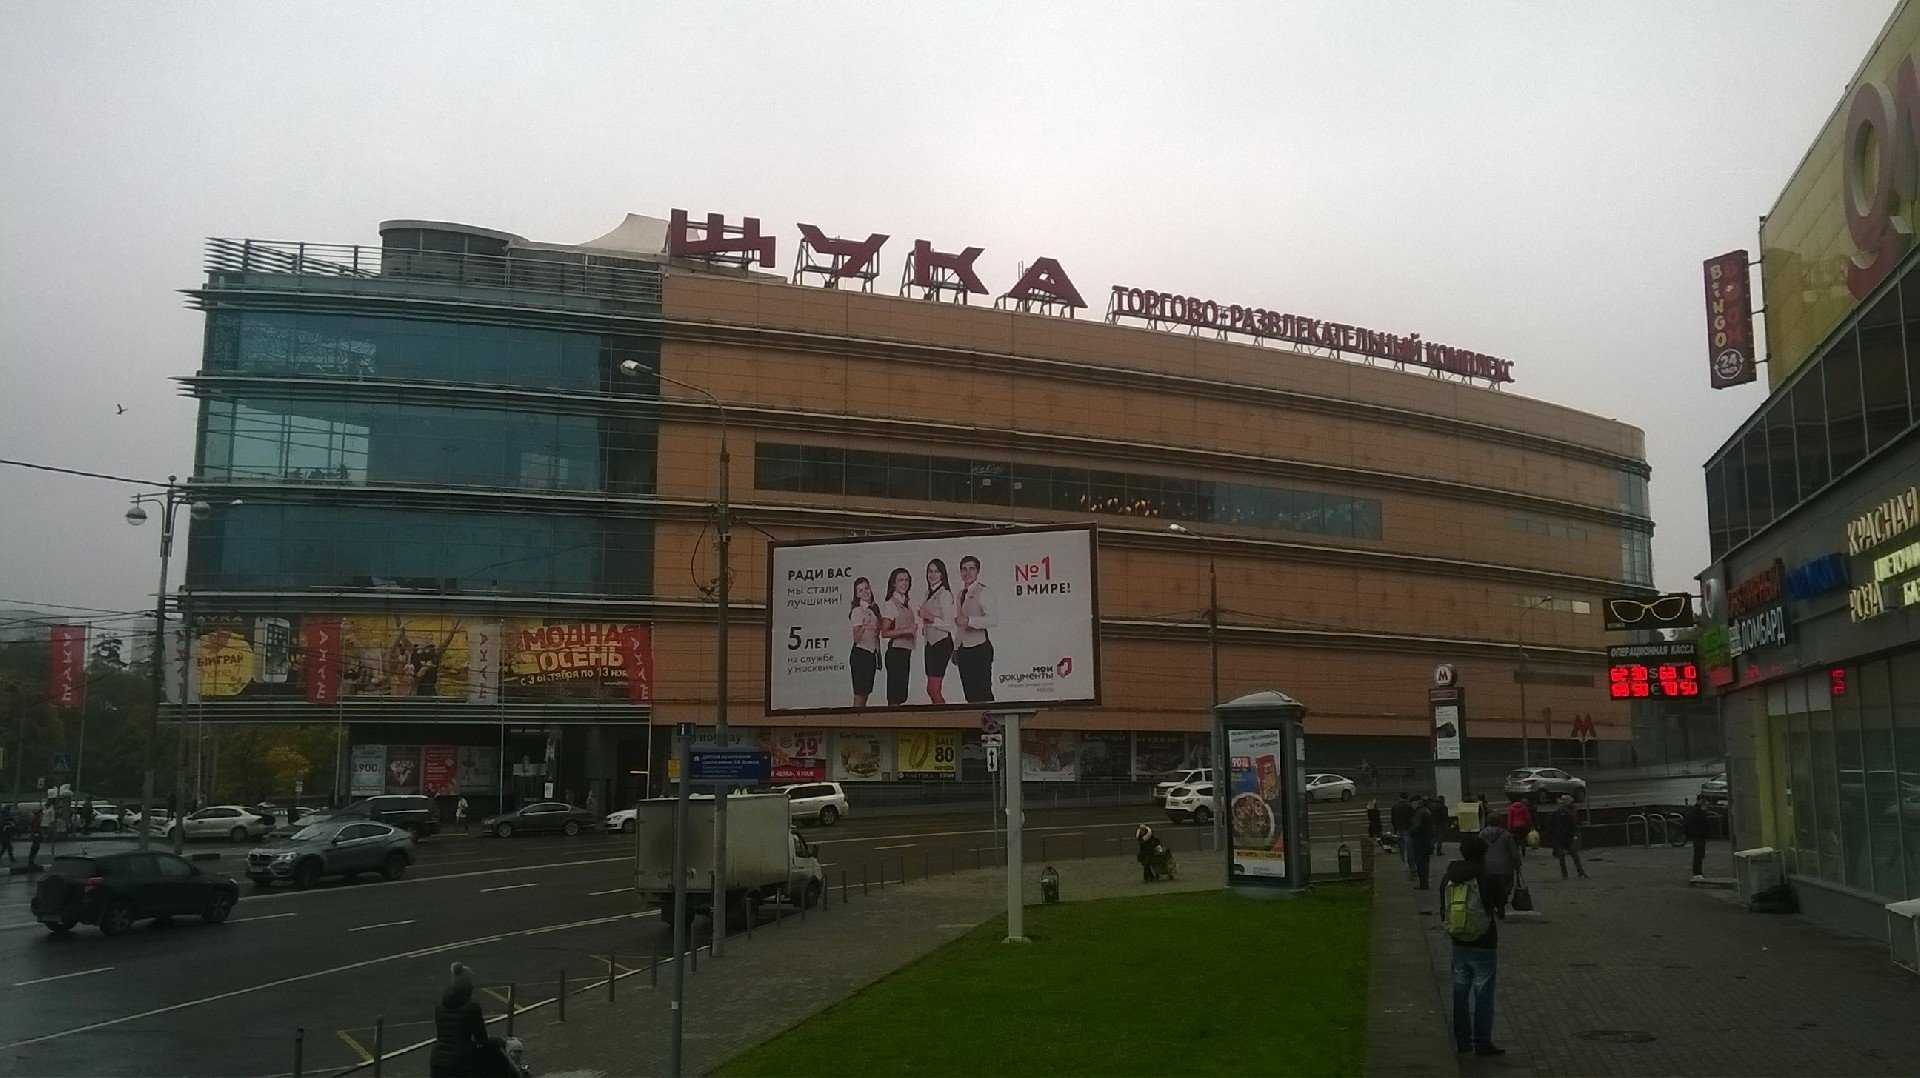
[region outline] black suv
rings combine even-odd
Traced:
[[[198,916],[208,924],[225,921],[239,898],[238,882],[202,872],[197,866],[170,853],[133,851],[99,856],[60,857],[53,862],[47,875],[41,879],[30,905],[34,917],[56,934],[66,934],[79,924],[95,924],[109,937],[125,931],[139,920],[150,918],[163,923],[178,915]]]
[[[274,837],[283,837],[309,825],[322,822],[343,822],[357,819],[386,824],[407,831],[417,839],[436,834],[440,827],[434,799],[424,795],[373,795],[352,803],[336,811],[304,817],[298,824],[283,824],[273,829]]]

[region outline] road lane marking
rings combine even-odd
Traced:
[[[370,924],[348,929],[349,933],[388,927],[396,927],[415,924],[416,920],[402,920],[400,921],[386,922]]]
[[[378,885],[383,889],[522,872],[606,864],[618,862],[631,862],[633,854],[623,856],[588,859],[574,861],[478,870],[429,876],[414,876]],[[303,897],[344,894],[364,895],[369,892],[363,888],[343,886],[321,888],[305,891],[278,891],[266,894],[251,895],[243,899],[244,903]]]
[[[878,852],[911,848],[916,847],[917,843],[905,843],[903,844],[873,847],[873,852]]]
[[[513,884],[481,889],[479,893],[485,894],[539,886],[538,882],[527,882],[525,883]]]
[[[855,836],[833,839],[810,839],[810,844],[816,846],[839,844],[923,838],[957,837],[1000,833],[998,828],[953,831],[905,833],[889,835]],[[1073,827],[1101,829],[1134,828],[1138,824],[1131,822],[1107,824],[1060,825],[1048,827],[1028,826],[1022,829],[1025,834],[1060,831]]]
[[[337,1036],[351,1049],[359,1056],[361,1064],[370,1063],[373,1059],[373,1053],[363,1046],[345,1030],[336,1030]]]
[[[296,912],[289,912],[285,913],[260,915],[242,918],[233,919],[228,923],[243,923],[247,922],[286,918],[298,916]]]
[[[629,892],[636,889],[630,886],[607,890],[597,891],[588,893],[589,897],[594,897]]]
[[[516,938],[527,937],[657,916],[658,910],[623,913],[504,932],[418,948],[281,978],[242,988],[230,990],[114,1018],[102,1020],[0,1045],[0,1051],[17,1049],[235,998],[257,992],[394,962],[432,956]]]
[[[116,968],[109,966],[71,973],[23,981],[14,983],[12,987],[20,987],[34,985],[110,971]]]

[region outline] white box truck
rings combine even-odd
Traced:
[[[825,880],[814,848],[793,829],[786,795],[732,795],[727,802],[727,862],[726,891],[730,920],[751,914],[761,904],[786,900],[816,906],[822,895]],[[674,829],[674,798],[640,800],[635,814],[636,888],[643,901],[671,912],[673,897]],[[689,912],[708,912],[712,895],[714,817],[712,796],[692,796],[688,807],[686,860]]]

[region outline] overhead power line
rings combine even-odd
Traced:
[[[8,465],[41,471],[165,489],[168,483],[149,480],[23,461],[0,458],[0,465]]]

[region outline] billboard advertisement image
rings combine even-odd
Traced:
[[[771,756],[771,781],[778,783],[824,781],[828,776],[828,752],[826,731],[819,729],[790,729],[781,728],[769,731],[768,744]]]
[[[894,736],[892,731],[844,730],[835,733],[832,762],[832,778],[841,781],[879,781],[889,776],[893,770],[893,758]]]
[[[422,751],[420,746],[391,746],[387,747],[385,773],[385,794],[415,794],[421,792],[421,775]]]
[[[1286,778],[1280,765],[1282,754],[1282,732],[1277,729],[1235,729],[1227,731],[1231,773],[1229,811],[1234,874],[1284,878],[1286,874],[1285,813],[1284,785]]]
[[[1022,779],[1026,781],[1074,781],[1079,778],[1078,767],[1082,735],[1073,731],[1039,730],[1022,730],[1021,735],[1021,753]]]
[[[458,793],[457,776],[457,757],[455,747],[446,745],[427,745],[420,748],[422,783],[422,792],[432,796],[446,796]]]
[[[341,617],[343,660],[340,693],[346,697],[430,697],[462,700],[468,695],[469,649],[466,624],[460,618],[444,616],[367,615]]]
[[[497,789],[498,775],[498,750],[491,747],[460,746],[456,752],[454,781],[458,793],[491,793]]]
[[[511,619],[504,623],[504,661],[501,672],[501,694],[508,701],[586,700],[613,700],[647,703],[652,698],[650,626],[618,623]]]
[[[902,730],[896,736],[896,763],[899,777],[903,779],[950,779],[957,777],[958,769],[960,734],[956,731],[920,730]]]
[[[767,696],[769,713],[793,714],[879,710],[975,709],[995,705],[1098,704],[1096,530],[1087,527],[1010,529],[922,536],[772,544],[769,549]]]
[[[386,777],[386,745],[354,745],[351,752],[349,793],[353,796],[368,796],[384,793]]]

